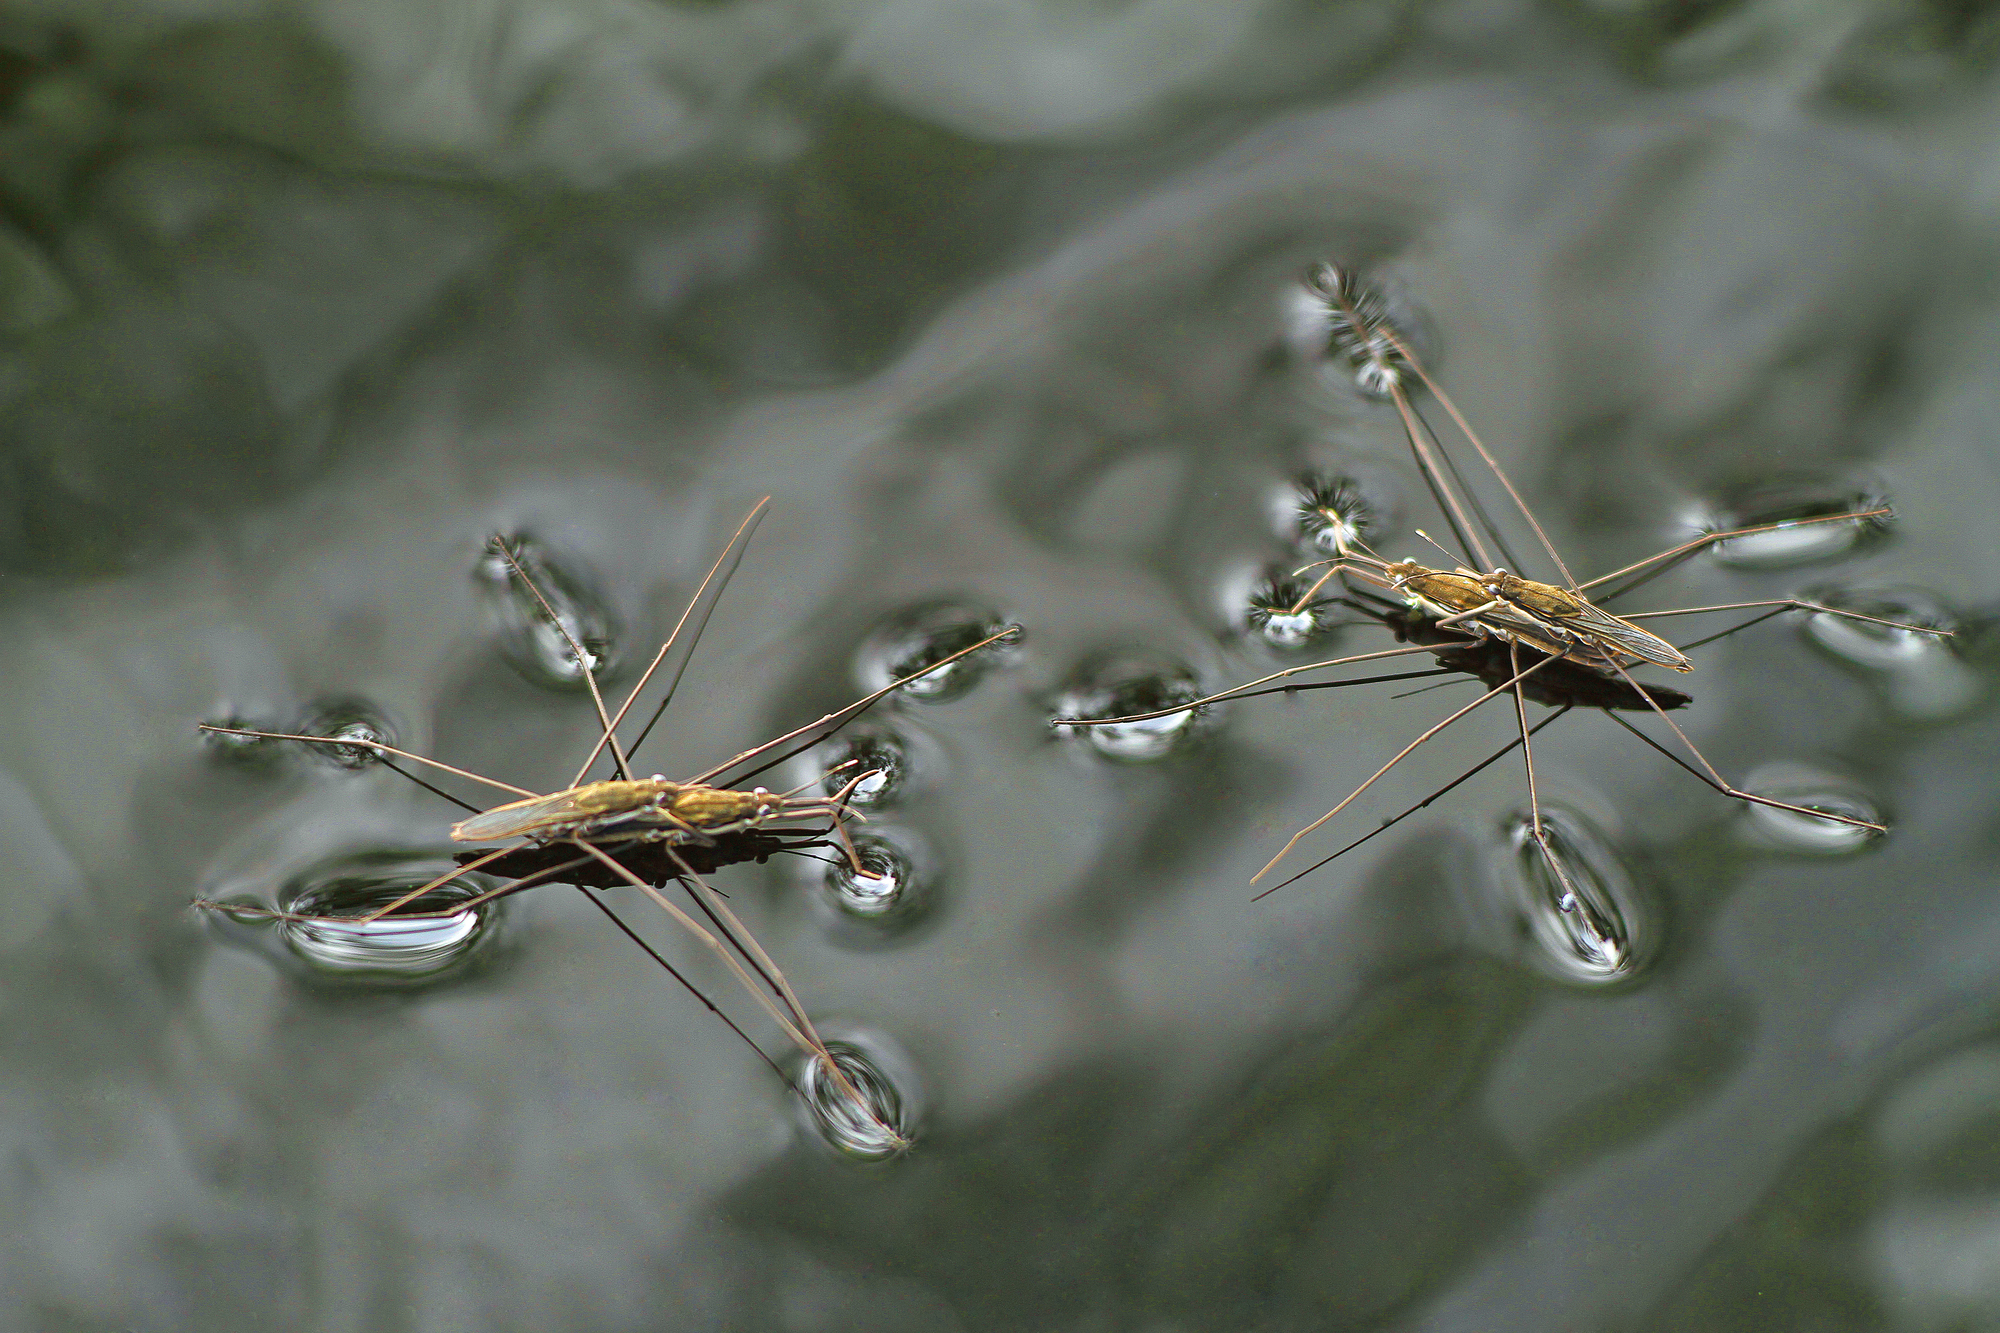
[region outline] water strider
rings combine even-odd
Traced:
[[[1614,615],[1597,604],[1626,594],[1704,549],[1750,537],[1826,524],[1881,525],[1893,516],[1886,505],[1706,533],[1588,582],[1578,582],[1505,472],[1393,323],[1385,300],[1346,270],[1324,263],[1310,270],[1301,290],[1327,351],[1346,360],[1363,392],[1392,401],[1414,461],[1462,549],[1472,556],[1447,569],[1381,558],[1361,538],[1361,524],[1330,508],[1339,491],[1322,483],[1301,498],[1300,525],[1334,553],[1317,582],[1300,595],[1289,613],[1300,614],[1335,577],[1373,585],[1402,599],[1393,616],[1377,614],[1407,646],[1295,666],[1200,699],[1122,718],[1055,718],[1059,726],[1119,726],[1264,692],[1273,682],[1324,669],[1428,652],[1438,660],[1440,672],[1469,674],[1488,686],[1486,692],[1422,732],[1324,815],[1301,829],[1251,879],[1262,880],[1306,837],[1333,819],[1413,751],[1480,706],[1503,695],[1513,699],[1518,737],[1510,745],[1423,802],[1427,803],[1518,746],[1523,752],[1530,811],[1530,835],[1571,902],[1577,899],[1565,869],[1550,845],[1541,805],[1531,739],[1553,717],[1531,727],[1525,708],[1529,698],[1565,713],[1575,707],[1646,712],[1659,718],[1694,761],[1693,765],[1629,723],[1620,724],[1719,793],[1751,804],[1881,834],[1886,826],[1860,816],[1786,802],[1735,787],[1698,750],[1668,713],[1688,703],[1688,695],[1637,681],[1631,671],[1644,663],[1692,672],[1685,650],[1633,622],[1644,619],[1734,611],[1757,611],[1759,615],[1700,641],[1706,643],[1792,609],[1926,635],[1949,635],[1945,628],[1890,620],[1792,597]],[[1480,536],[1483,530],[1512,566],[1520,566],[1439,438],[1413,405],[1406,386],[1412,377],[1432,394],[1505,492],[1557,571],[1560,583],[1527,578],[1500,564]],[[1331,687],[1365,681],[1324,682]]]
[[[239,741],[290,741],[401,758],[517,797],[483,810],[407,772],[395,769],[470,813],[450,830],[454,842],[517,841],[477,855],[358,917],[313,916],[314,922],[352,925],[425,916],[407,909],[470,871],[520,869],[519,877],[477,896],[453,901],[446,915],[459,916],[493,899],[545,882],[566,880],[575,886],[784,1076],[764,1050],[590,890],[589,884],[621,884],[640,889],[718,958],[772,1020],[826,1074],[824,1083],[851,1100],[856,1111],[879,1125],[881,1142],[907,1147],[900,1130],[876,1113],[820,1036],[785,975],[700,872],[721,865],[838,840],[856,874],[866,873],[843,825],[857,817],[848,801],[870,774],[857,772],[828,794],[826,779],[858,764],[851,759],[801,787],[781,793],[739,785],[819,744],[883,697],[1020,632],[1011,625],[952,652],[836,710],[684,780],[632,776],[631,759],[671,702],[696,643],[752,531],[768,509],[768,497],[753,507],[709,571],[675,627],[615,714],[608,710],[597,684],[594,659],[554,610],[508,543],[496,537],[494,548],[548,616],[590,693],[600,724],[599,736],[568,788],[541,794],[349,731],[332,736],[263,731],[239,726],[201,724],[201,731]],[[687,632],[685,648],[647,722],[628,746],[618,730]],[[660,891],[671,880],[686,887],[701,920]],[[290,919],[297,914],[202,901],[198,906]],[[603,755],[608,755],[615,776],[585,781]]]

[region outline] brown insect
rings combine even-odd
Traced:
[[[1323,263],[1308,274],[1305,289],[1322,307],[1328,350],[1348,360],[1363,388],[1390,399],[1400,415],[1413,457],[1459,542],[1476,563],[1442,570],[1411,560],[1388,562],[1362,542],[1351,516],[1312,511],[1337,553],[1288,614],[1299,614],[1333,578],[1354,578],[1402,597],[1408,646],[1303,664],[1171,709],[1111,719],[1056,719],[1057,726],[1126,724],[1267,691],[1271,683],[1323,669],[1422,653],[1435,654],[1445,670],[1473,674],[1489,687],[1485,694],[1428,728],[1319,819],[1299,830],[1251,880],[1263,880],[1302,840],[1338,815],[1412,752],[1481,705],[1506,694],[1514,700],[1519,739],[1525,763],[1533,840],[1571,899],[1576,898],[1561,860],[1551,851],[1540,805],[1531,738],[1547,721],[1530,727],[1525,706],[1530,698],[1560,707],[1645,710],[1658,716],[1700,768],[1694,768],[1642,733],[1635,733],[1717,791],[1731,798],[1880,833],[1885,826],[1836,811],[1809,808],[1743,790],[1729,783],[1667,714],[1688,696],[1638,682],[1630,672],[1650,663],[1685,673],[1694,670],[1683,649],[1636,624],[1636,620],[1732,611],[1762,612],[1724,635],[1788,610],[1805,610],[1932,636],[1951,633],[1939,627],[1901,623],[1796,598],[1770,599],[1619,615],[1602,610],[1588,593],[1614,584],[1598,601],[1623,595],[1682,560],[1724,541],[1815,524],[1887,522],[1893,514],[1886,504],[1705,534],[1588,582],[1577,582],[1505,472],[1388,318],[1384,303],[1345,271]],[[1443,462],[1443,444],[1415,410],[1404,385],[1411,375],[1431,393],[1509,497],[1559,574],[1559,584],[1522,577],[1495,563],[1470,515],[1485,513],[1453,484],[1457,473]]]
[[[413,762],[511,794],[519,799],[483,810],[431,788],[471,812],[449,831],[454,842],[471,843],[525,839],[528,846],[579,853],[472,898],[452,903],[451,916],[493,899],[566,876],[628,934],[632,933],[580,880],[610,878],[641,890],[717,957],[793,1043],[823,1067],[836,1089],[902,1147],[900,1132],[881,1121],[818,1034],[804,1006],[778,966],[681,852],[700,850],[714,863],[733,840],[760,857],[773,846],[766,830],[820,823],[839,840],[857,874],[864,872],[843,824],[854,817],[848,799],[870,773],[855,774],[833,795],[801,796],[853,762],[789,792],[715,784],[717,778],[745,767],[739,783],[818,743],[895,690],[1020,632],[1012,625],[838,709],[684,780],[633,776],[629,758],[670,704],[685,657],[645,726],[628,748],[618,730],[690,625],[689,654],[748,539],[769,505],[768,497],[753,507],[706,576],[678,623],[615,714],[605,708],[592,660],[505,541],[495,538],[495,548],[559,633],[588,688],[600,722],[600,735],[569,788],[540,794],[366,737],[301,735],[203,723],[200,730],[218,735],[360,749]],[[405,910],[461,875],[510,859],[518,862],[522,843],[478,855],[362,916],[313,918],[364,924],[395,914],[400,920],[427,914]],[[670,877],[685,885],[702,919],[698,919],[625,862],[640,848],[664,857]],[[617,776],[588,782],[584,778],[606,752]],[[783,1077],[783,1072],[726,1014],[721,1017]],[[714,1010],[687,978],[650,948],[653,957]],[[202,901],[196,905],[244,913],[240,906]]]

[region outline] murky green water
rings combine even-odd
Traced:
[[[18,5],[0,24],[0,408],[7,466],[0,522],[0,828],[5,828],[0,1326],[25,1329],[1463,1330],[1968,1329],[2000,1324],[2000,943],[1989,620],[2000,584],[1999,10],[1932,3],[1155,3],[1079,7],[987,0],[652,5],[458,1],[399,5]],[[1957,619],[1955,654],[1787,616],[1700,651],[1681,725],[1729,778],[1890,818],[1875,843],[1743,813],[1597,714],[1567,716],[1536,738],[1540,786],[1621,948],[1594,952],[1508,840],[1526,797],[1512,756],[1333,865],[1253,906],[1246,882],[1285,840],[1476,690],[1382,685],[1245,701],[1188,729],[1063,739],[1046,722],[1077,702],[1155,699],[1394,642],[1362,624],[1288,648],[1245,626],[1257,582],[1313,558],[1290,513],[1299,476],[1351,476],[1381,509],[1392,557],[1441,528],[1387,409],[1285,342],[1299,274],[1325,257],[1364,267],[1407,300],[1420,342],[1578,573],[1610,570],[1778,495],[1886,494],[1899,518],[1873,545],[1696,560],[1632,599],[1660,607],[1834,592]],[[938,625],[1017,621],[1027,639],[980,674],[875,713],[861,739],[904,760],[868,809],[872,875],[829,886],[823,863],[782,857],[715,875],[828,1034],[873,1052],[919,1130],[912,1154],[866,1166],[830,1152],[769,1068],[569,889],[538,889],[481,924],[306,941],[188,909],[196,896],[365,895],[438,851],[457,810],[377,767],[203,745],[196,721],[384,726],[402,746],[539,791],[565,784],[593,734],[561,656],[482,571],[488,533],[528,534],[627,685],[756,497],[775,501],[644,764],[691,773],[853,698]],[[1492,708],[1443,734],[1315,838],[1323,856],[1505,744],[1512,719]],[[776,1054],[783,1043],[707,954],[631,893],[628,917]]]

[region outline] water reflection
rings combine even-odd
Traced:
[[[1087,727],[1056,726],[1057,735],[1085,746],[1103,758],[1138,764],[1162,759],[1200,731],[1208,710],[1183,707],[1203,696],[1194,672],[1185,668],[1162,668],[1140,656],[1112,655],[1088,663],[1078,672],[1077,680],[1056,702],[1052,718],[1107,719],[1176,710],[1134,721]]]
[[[364,701],[340,700],[316,704],[304,714],[293,729],[298,735],[321,736],[343,741],[376,742],[394,746],[397,742],[396,734],[379,710]],[[320,762],[349,771],[364,769],[382,761],[380,752],[364,744],[324,745],[296,743]]]
[[[1919,720],[1938,720],[1958,715],[1976,703],[1985,690],[1978,672],[1959,656],[1956,639],[1823,613],[1812,613],[1804,619],[1805,632],[1814,643],[1837,658],[1871,673],[1881,683],[1891,706],[1903,717]],[[1824,605],[1882,619],[1939,629],[1955,629],[1955,619],[1931,596],[1918,590],[1835,590],[1816,593],[1813,599]]]
[[[1893,521],[1886,496],[1878,489],[1819,475],[1792,475],[1761,480],[1724,494],[1709,512],[1693,516],[1691,526],[1709,533],[1770,525],[1770,530],[1721,541],[1710,547],[1711,559],[1727,567],[1748,570],[1772,570],[1828,561],[1856,553],[1881,540]],[[1854,515],[1846,520],[1829,518],[1841,514]]]
[[[1505,878],[1514,915],[1530,945],[1530,955],[1539,967],[1563,980],[1600,985],[1631,976],[1644,956],[1656,950],[1656,921],[1627,866],[1607,837],[1578,812],[1545,801],[1540,809],[1544,842],[1536,842],[1532,820],[1524,813],[1510,820],[1504,832],[1511,853]]]
[[[796,1080],[801,1092],[806,1127],[813,1137],[842,1156],[862,1162],[882,1161],[907,1152],[917,1139],[923,1116],[922,1085],[907,1054],[883,1033],[865,1029],[847,1029],[819,1025],[828,1050],[862,1105],[840,1087],[821,1060],[801,1058]]]
[[[1855,782],[1806,764],[1780,760],[1757,768],[1742,785],[1744,790],[1790,804],[1875,824],[1886,822],[1875,801]],[[1754,803],[1745,803],[1745,818],[1754,840],[1774,848],[1822,856],[1839,856],[1859,851],[1885,835],[1851,823]]]
[[[864,690],[872,693],[1003,631],[1008,622],[993,608],[959,601],[942,600],[911,608],[890,618],[867,639],[856,654],[855,675]],[[1011,659],[1021,641],[1019,636],[968,656],[911,682],[900,691],[901,696],[928,702],[947,702],[965,695],[989,670]]]
[[[581,646],[593,671],[602,679],[615,663],[620,627],[594,576],[575,558],[553,554],[534,535],[517,533],[494,539],[476,566],[475,577],[485,591],[503,656],[528,679],[553,688],[583,688],[583,668],[569,646],[569,638]]]
[[[500,908],[498,901],[461,909],[457,906],[497,886],[497,881],[475,873],[460,875],[393,914],[366,922],[355,919],[388,905],[450,868],[449,857],[385,851],[345,855],[299,873],[278,890],[275,909],[249,898],[230,899],[217,906],[225,936],[314,978],[347,984],[402,987],[435,983],[459,971],[493,935]]]

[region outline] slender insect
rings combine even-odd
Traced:
[[[1458,542],[1473,558],[1442,570],[1411,560],[1389,562],[1368,548],[1354,527],[1328,514],[1318,490],[1303,498],[1301,522],[1337,553],[1291,610],[1300,612],[1336,577],[1354,593],[1353,579],[1395,593],[1404,605],[1367,594],[1391,612],[1368,611],[1395,630],[1408,646],[1296,666],[1169,710],[1110,719],[1056,719],[1063,726],[1118,725],[1261,693],[1273,682],[1333,667],[1423,653],[1435,655],[1441,672],[1470,674],[1488,687],[1485,693],[1421,733],[1325,815],[1297,832],[1254,877],[1253,884],[1270,873],[1302,840],[1337,816],[1413,751],[1486,702],[1507,695],[1514,704],[1519,737],[1500,753],[1522,749],[1528,787],[1532,838],[1566,892],[1565,907],[1579,898],[1549,841],[1541,808],[1531,738],[1554,718],[1530,727],[1525,706],[1530,699],[1566,712],[1575,707],[1646,712],[1662,720],[1698,768],[1621,719],[1620,724],[1718,792],[1735,799],[1882,833],[1884,826],[1836,811],[1808,808],[1742,790],[1726,781],[1668,714],[1690,701],[1683,692],[1637,682],[1631,671],[1647,663],[1689,673],[1694,667],[1683,649],[1633,622],[1643,619],[1734,611],[1761,613],[1699,642],[1704,644],[1786,611],[1801,610],[1937,636],[1951,633],[1938,627],[1900,623],[1794,597],[1614,615],[1597,605],[1633,590],[1705,549],[1728,540],[1822,523],[1882,524],[1893,516],[1885,505],[1704,534],[1591,581],[1578,583],[1499,464],[1390,319],[1386,302],[1344,270],[1323,263],[1308,273],[1303,290],[1315,304],[1328,351],[1346,361],[1364,391],[1389,399],[1398,412],[1413,459]],[[1560,583],[1519,576],[1497,562],[1480,536],[1485,531],[1511,566],[1521,565],[1408,395],[1411,378],[1429,391],[1501,486],[1551,562]]]
[[[464,859],[450,871],[360,916],[310,918],[364,924],[395,914],[398,920],[429,915],[406,910],[467,871],[519,866],[525,873],[493,890],[450,905],[450,916],[540,883],[569,881],[743,1038],[792,1088],[791,1080],[742,1029],[634,932],[587,885],[609,881],[640,889],[718,958],[789,1039],[824,1068],[834,1087],[901,1147],[900,1132],[881,1121],[823,1041],[785,975],[697,869],[819,844],[831,832],[859,874],[861,864],[845,831],[850,797],[870,773],[854,773],[831,795],[824,794],[826,781],[853,761],[798,789],[777,793],[740,784],[812,747],[897,689],[1020,632],[1011,625],[836,710],[684,780],[632,776],[631,757],[666,711],[717,601],[770,501],[754,505],[708,573],[673,630],[615,713],[608,710],[597,683],[594,663],[508,544],[496,537],[495,548],[556,629],[588,689],[600,723],[600,736],[565,790],[541,794],[370,738],[316,736],[201,723],[200,730],[217,735],[369,750],[401,774],[471,813],[449,831],[457,843],[523,840]],[[483,811],[397,766],[392,756],[508,793],[519,798]],[[643,727],[628,746],[618,730],[655,677],[664,674],[665,690]],[[685,886],[701,919],[660,891],[671,880]],[[607,754],[615,776],[586,782],[593,767]],[[663,670],[685,632],[685,647],[672,671]],[[240,906],[201,901],[196,905],[244,913]]]

